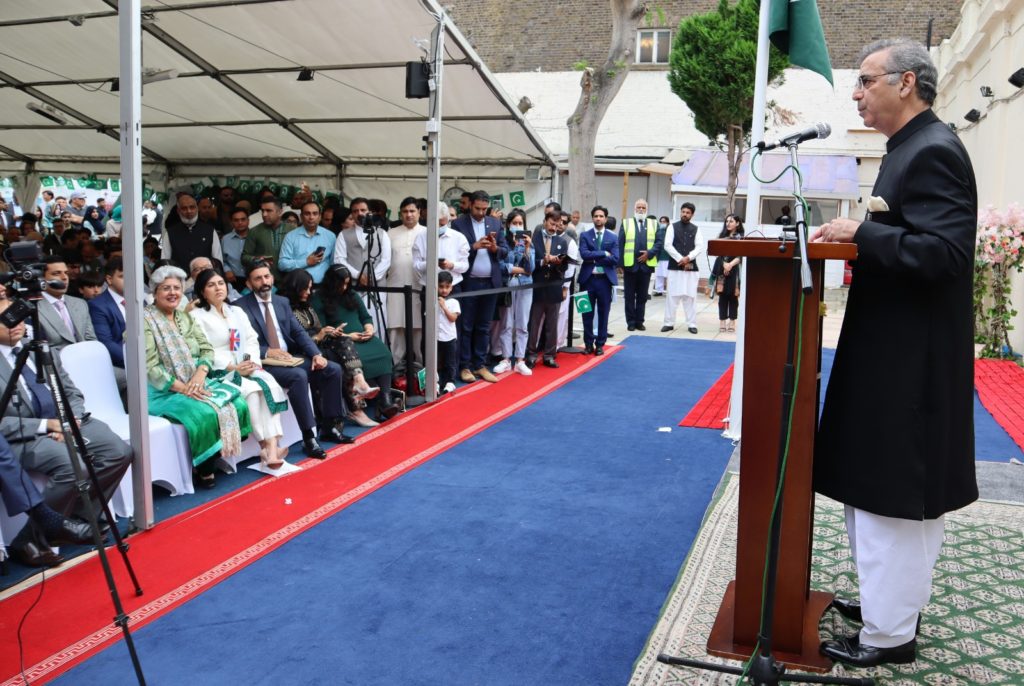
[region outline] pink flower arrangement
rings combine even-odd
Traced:
[[[1015,268],[1020,271],[1024,266],[1024,208],[1014,202],[1002,213],[990,206],[979,212],[976,242],[976,261],[982,264],[995,265],[1002,265],[1006,268]]]

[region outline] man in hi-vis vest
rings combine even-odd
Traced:
[[[647,216],[648,205],[645,199],[638,199],[634,206],[634,216],[623,219],[619,234],[619,255],[623,278],[626,323],[629,331],[644,330],[645,311],[650,280],[658,262],[658,255],[662,247],[656,218]]]
[[[695,301],[699,279],[699,273],[696,261],[697,257],[705,251],[705,241],[696,225],[690,222],[696,209],[692,203],[687,202],[682,204],[680,211],[680,221],[671,224],[665,232],[664,246],[670,257],[667,279],[667,294],[662,332],[673,331],[678,305],[682,301],[689,333],[697,334]]]

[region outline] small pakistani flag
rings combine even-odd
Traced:
[[[817,5],[815,0],[770,0],[769,36],[772,43],[782,52],[788,55],[792,64],[817,72],[834,85],[830,60]]]
[[[509,198],[511,206],[516,207],[521,207],[526,205],[525,192],[521,190],[515,191],[509,191]]]
[[[420,389],[426,389],[426,369],[422,368],[417,372],[416,376],[418,384]]]
[[[573,295],[574,303],[577,313],[582,314],[589,313],[593,311],[592,303],[589,297],[589,292],[583,291]]]

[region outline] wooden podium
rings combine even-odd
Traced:
[[[779,252],[779,239],[709,240],[709,255],[741,256],[746,261],[743,384],[736,578],[728,585],[706,648],[710,654],[745,661],[754,651],[759,631],[766,546],[775,491],[782,402],[783,373],[786,357],[795,250],[799,247],[791,241],[785,243],[785,252]],[[819,672],[831,670],[832,661],[819,654],[818,623],[833,594],[809,591],[814,505],[812,465],[819,396],[821,348],[821,300],[825,259],[852,260],[856,258],[855,244],[811,243],[807,249],[815,291],[806,297],[799,333],[802,338],[802,356],[793,414],[791,439],[784,492],[773,632],[773,651],[776,659],[791,668]]]

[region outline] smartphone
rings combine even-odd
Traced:
[[[242,362],[247,362],[251,360],[251,356],[249,353],[245,353],[242,358]]]
[[[438,264],[441,269],[443,269],[445,260],[443,258],[439,258],[438,260]]]
[[[321,247],[318,247],[314,254],[318,256],[322,256],[325,252],[325,250],[326,250],[324,246],[319,246]]]
[[[516,244],[521,246],[525,244],[525,240],[524,239],[525,235],[525,231],[517,231],[514,235],[514,239]]]

